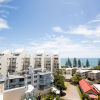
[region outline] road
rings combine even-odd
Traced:
[[[66,87],[67,85],[67,90],[63,92],[67,93],[66,94],[66,95],[62,97],[63,99],[68,100],[81,100],[77,90],[76,86],[73,85],[68,82],[65,82]]]

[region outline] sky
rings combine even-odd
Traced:
[[[93,58],[100,58],[100,0],[0,0],[0,52],[7,50],[13,51],[17,49],[20,50],[24,49],[28,52],[31,53],[35,53],[39,50],[44,51],[45,49],[45,52],[51,54],[55,53],[59,53],[61,57],[66,57]]]

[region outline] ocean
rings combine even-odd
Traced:
[[[91,67],[97,66],[98,64],[98,59],[100,58],[79,58],[80,59],[82,64],[85,65],[86,64],[86,60],[88,59]],[[64,66],[68,58],[61,58],[61,65]],[[73,59],[75,58],[70,58],[70,59],[73,64]],[[78,60],[78,58],[76,59]]]

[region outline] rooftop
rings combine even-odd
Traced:
[[[91,90],[96,93],[96,92],[90,84],[86,81],[82,79],[82,80],[79,81],[79,84],[84,93],[89,92],[87,91]]]
[[[93,70],[89,73],[100,73],[100,71],[98,70]]]
[[[100,91],[100,84],[94,84],[92,85]]]
[[[90,70],[78,70],[76,71],[82,73],[92,71]]]
[[[91,94],[88,96],[91,98],[98,99],[98,96]]]

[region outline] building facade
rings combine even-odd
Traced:
[[[23,50],[21,51],[17,50],[13,53],[9,52],[11,51],[6,51],[0,54],[0,84],[4,84],[4,90],[7,91],[19,89],[25,87],[26,89],[28,85],[32,85],[34,88],[34,90],[45,91],[45,93],[50,92],[50,90],[49,90],[51,86],[52,81],[52,73],[57,70],[55,69],[59,69],[61,68],[59,55],[58,54],[52,55],[45,54],[44,52],[39,52],[33,55],[28,54]]]
[[[91,80],[99,80],[100,78],[100,71],[96,70],[94,70],[88,73],[88,78]]]

